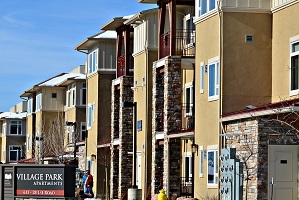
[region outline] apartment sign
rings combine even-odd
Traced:
[[[36,169],[28,168],[18,168],[15,175],[16,185],[16,191],[15,191],[17,196],[64,196],[64,186],[65,182],[64,177],[64,168],[34,168]]]

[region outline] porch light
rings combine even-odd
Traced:
[[[196,144],[191,144],[191,149],[192,153],[197,153],[198,151],[198,145]]]

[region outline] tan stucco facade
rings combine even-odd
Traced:
[[[291,98],[298,97],[298,93],[293,95],[290,94],[290,43],[298,40],[299,30],[298,18],[299,16],[299,3],[297,2],[296,4],[286,7],[280,10],[275,10],[272,15],[273,15],[273,20],[272,53],[272,71],[273,69],[272,78],[272,92],[273,90],[272,98],[272,102],[276,102],[281,101],[285,99]]]

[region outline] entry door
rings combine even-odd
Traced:
[[[270,184],[268,186],[268,199],[273,200],[297,200],[298,198],[297,179],[298,181],[298,172],[297,168],[298,166],[297,162],[298,162],[297,158],[298,146],[286,145],[269,145],[269,174],[268,179]]]
[[[137,163],[136,161],[137,169],[136,171],[137,175],[136,180],[136,184],[138,187],[138,189],[141,189],[142,185],[141,186],[142,171],[141,169],[142,159],[141,160],[142,156],[141,153],[138,153],[137,156]]]

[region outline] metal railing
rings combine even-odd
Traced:
[[[179,29],[181,30],[176,30],[175,49],[174,55],[186,57],[194,57],[195,55],[195,30]],[[170,56],[170,42],[171,40],[170,35],[170,31],[167,32],[161,35],[160,42],[160,58],[162,58],[166,56]]]
[[[117,59],[117,73],[118,77],[125,75],[126,75],[126,74],[125,70],[127,66],[130,69],[128,70],[133,70],[134,66],[134,63],[133,58],[131,55],[129,58],[129,63],[126,63],[125,57],[126,59],[126,54],[124,54],[120,56]]]
[[[180,180],[180,196],[191,197],[193,197],[194,193],[193,195],[193,190],[192,177],[181,177]]]

